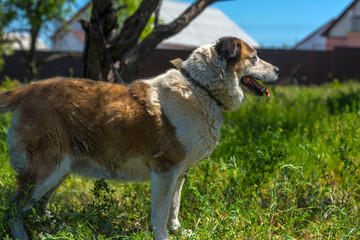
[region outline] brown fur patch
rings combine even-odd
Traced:
[[[217,54],[227,61],[228,65],[232,70],[231,71],[235,79],[236,77],[237,79],[239,71],[240,72],[247,67],[245,65],[245,60],[252,58],[256,55],[256,50],[249,45],[245,42],[240,39],[233,37],[224,37],[219,39],[215,46],[215,50],[217,51]]]
[[[240,40],[237,41],[241,41],[241,58],[243,59],[247,59],[251,58],[255,56],[256,52],[253,48],[246,43]]]
[[[225,37],[220,39],[219,39],[215,47],[216,52],[217,50],[218,55],[225,59],[230,63],[234,63],[238,61],[242,55],[242,43],[244,42],[239,39],[232,37]]]
[[[19,178],[19,184],[25,181],[31,182],[27,176],[32,175],[38,183],[44,181],[59,162],[66,155],[87,159],[115,173],[127,161],[132,158],[142,158],[149,167],[158,171],[165,171],[184,159],[185,153],[183,146],[177,139],[174,127],[161,112],[160,106],[152,106],[150,99],[150,86],[141,82],[135,82],[128,87],[107,83],[81,79],[52,79],[42,81],[7,93],[6,101],[11,109],[16,109],[20,114],[18,121],[15,128],[19,143],[26,152],[29,168]]]

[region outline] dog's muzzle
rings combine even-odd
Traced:
[[[267,88],[266,88],[257,82],[253,77],[249,76],[245,76],[241,78],[240,82],[250,94],[261,97],[262,96],[265,94],[268,98],[270,98],[270,94]]]

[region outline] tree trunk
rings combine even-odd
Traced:
[[[91,14],[91,18],[90,23],[86,23],[83,19],[82,25],[86,33],[86,41],[84,51],[84,67],[85,65],[84,77],[90,78],[90,79],[106,81],[108,80],[109,67],[105,57],[104,50],[101,44],[101,37],[96,23],[96,19],[94,11],[96,10],[100,18],[100,25],[103,31],[103,36],[108,43],[113,37],[114,33],[118,29],[117,19],[112,0],[93,0],[93,10]]]
[[[39,79],[37,66],[36,59],[36,40],[38,36],[40,29],[41,26],[32,27],[32,28],[30,32],[30,48],[25,57],[26,70],[27,80],[30,81],[37,80]]]

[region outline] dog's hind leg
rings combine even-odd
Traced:
[[[44,208],[41,210],[44,210],[45,215],[49,220],[52,216],[52,215],[48,208],[49,200],[51,196],[54,192],[68,176],[69,175],[64,175],[62,179],[61,179],[59,183],[49,190],[43,197],[40,204]]]
[[[175,187],[175,189],[173,194],[171,203],[170,208],[170,212],[168,222],[168,226],[170,231],[175,235],[177,235],[180,227],[180,223],[178,219],[180,204],[180,200],[182,187],[185,180],[185,175],[181,175],[177,180]]]
[[[26,212],[29,206],[29,201],[32,190],[33,192],[33,187],[35,183],[35,179],[34,175],[27,171],[24,171],[17,174],[18,187],[17,191],[14,197],[14,201],[13,203],[16,207],[16,211],[14,216],[10,220],[10,226],[14,239],[29,239],[25,231],[22,220],[23,216]]]
[[[53,191],[57,188],[70,172],[71,168],[71,162],[70,158],[64,157],[60,162],[55,164],[54,168],[50,169],[44,169],[44,167],[36,165],[34,166],[30,164],[25,171],[18,173],[18,188],[17,192],[15,196],[15,202],[17,206],[18,212],[10,221],[11,227],[12,232],[15,239],[28,239],[27,235],[24,228],[22,221],[22,217],[23,213],[27,211],[30,205],[31,201],[33,201],[37,204],[40,204],[44,197],[50,196]],[[47,173],[44,173],[44,170],[47,170]],[[39,163],[37,160],[33,162]]]
[[[160,173],[153,171],[151,174],[151,223],[153,230],[154,236],[156,240],[164,240],[169,239],[166,226],[168,221],[170,209],[171,202],[177,180],[179,175],[174,171],[169,171]]]

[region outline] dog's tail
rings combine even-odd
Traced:
[[[19,93],[22,92],[19,87],[19,89],[12,90],[3,92],[0,94],[0,113],[4,113],[15,110],[19,103],[20,99]]]

